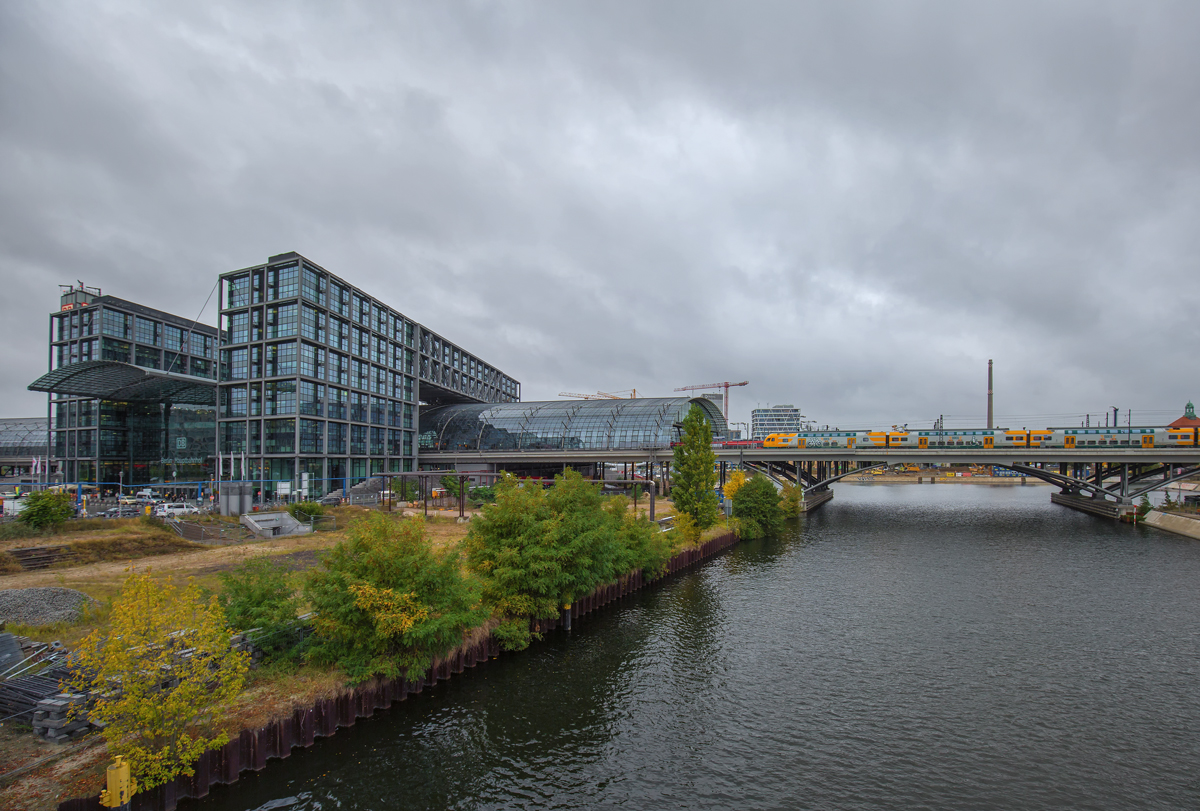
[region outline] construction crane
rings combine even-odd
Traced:
[[[599,393],[595,394],[585,394],[569,392],[560,392],[557,396],[564,397],[569,397],[588,400],[613,399],[622,399],[622,398],[611,395]]]
[[[729,389],[732,387],[739,387],[748,385],[748,381],[738,382],[739,383],[726,382],[710,384],[704,384],[674,388],[674,392],[713,389],[724,389],[723,402],[723,411],[726,422],[728,422],[729,408]]]
[[[636,389],[631,389],[627,390],[620,390],[614,393],[598,392],[596,393],[613,399],[625,399],[620,395],[628,394],[630,399],[636,399],[638,396]]]

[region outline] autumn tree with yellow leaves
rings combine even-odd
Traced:
[[[112,754],[125,756],[139,790],[153,788],[181,774],[192,775],[192,764],[204,751],[224,745],[229,737],[215,728],[220,714],[243,689],[248,663],[246,654],[230,649],[230,632],[222,609],[214,597],[206,601],[193,581],[178,590],[170,578],[156,579],[148,571],[131,573],[114,603],[109,629],[92,633],[77,646],[72,689],[90,694],[94,700],[88,710],[90,721],[104,723],[103,735]]]
[[[482,605],[480,582],[464,573],[457,549],[434,550],[420,517],[397,521],[377,512],[352,524],[347,539],[337,544],[308,576],[303,590],[316,615],[309,656],[313,660],[342,666],[353,683],[376,676],[416,678],[431,665],[434,657],[444,655],[462,643],[465,632],[485,623],[491,612]]]

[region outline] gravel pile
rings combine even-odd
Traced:
[[[96,605],[97,601],[83,593],[72,589],[51,587],[0,590],[0,621],[32,625],[47,625],[62,622],[73,622],[78,620],[86,603]]]

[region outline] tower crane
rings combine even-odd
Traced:
[[[621,395],[628,394],[630,399],[636,399],[638,396],[636,389],[631,389],[627,390],[620,390],[612,393],[600,392],[596,393],[613,399],[624,399]]]
[[[734,383],[726,381],[721,383],[705,384],[695,385],[675,388],[674,391],[687,391],[713,389],[724,389],[723,402],[723,410],[726,421],[728,423],[729,405],[729,389],[732,387],[739,387],[748,385],[748,381]]]
[[[623,399],[612,395],[600,393],[594,394],[587,394],[568,392],[560,392],[557,396],[564,397],[569,397],[588,400],[613,399]]]

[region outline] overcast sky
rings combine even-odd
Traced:
[[[731,421],[747,421],[755,404],[794,403],[819,422],[850,426],[984,422],[987,358],[996,362],[996,414],[1012,427],[1072,424],[1115,405],[1141,423],[1170,421],[1199,393],[1200,4],[1193,2],[831,2],[257,3],[11,2],[0,3],[0,262],[4,350],[0,355],[0,417],[45,414],[45,396],[25,390],[46,368],[48,314],[58,306],[58,285],[76,282],[194,319],[220,273],[263,262],[272,254],[296,250],[520,380],[524,400],[634,388],[645,396],[670,396],[675,386],[749,380],[733,391]]]

